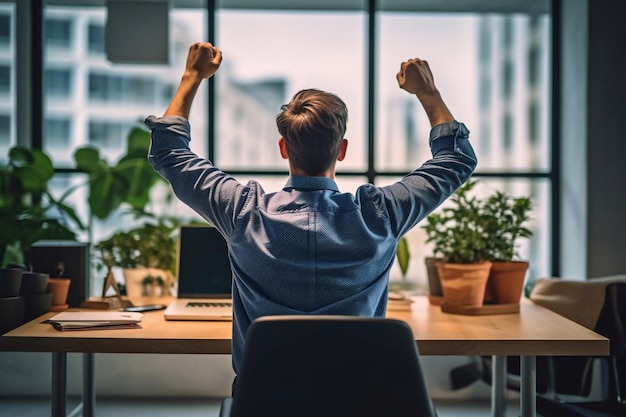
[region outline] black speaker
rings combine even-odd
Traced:
[[[89,244],[75,241],[39,241],[31,246],[30,259],[33,271],[46,273],[53,277],[59,277],[70,278],[71,282],[68,294],[67,302],[70,307],[80,307],[81,303],[89,297],[89,278],[90,274],[89,253]]]

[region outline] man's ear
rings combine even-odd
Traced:
[[[348,144],[348,140],[344,138],[341,143],[337,159],[339,161],[343,161],[346,155]]]
[[[278,141],[281,157],[284,159],[288,159],[288,154],[287,150],[286,143],[283,137],[280,137]]]

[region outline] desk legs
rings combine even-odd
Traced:
[[[521,417],[536,417],[536,356],[521,356],[521,390],[520,395]]]
[[[83,417],[93,417],[95,414],[95,357],[94,353],[83,353],[83,384],[82,403]]]
[[[52,352],[52,376],[51,399],[51,417],[66,417],[66,370],[67,354],[64,352]]]
[[[491,413],[493,417],[506,417],[506,371],[507,373],[506,364],[506,356],[498,356],[494,355],[492,358],[492,378]]]

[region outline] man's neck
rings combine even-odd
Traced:
[[[335,167],[333,166],[326,170],[320,173],[316,174],[311,174],[301,169],[291,166],[289,172],[290,176],[297,176],[320,177],[324,177],[329,178],[333,180],[335,179]]]

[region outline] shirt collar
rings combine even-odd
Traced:
[[[297,176],[296,176],[291,176],[287,181],[283,189],[291,188],[301,190],[316,190],[327,189],[333,191],[339,192],[339,188],[334,180],[326,177]]]

